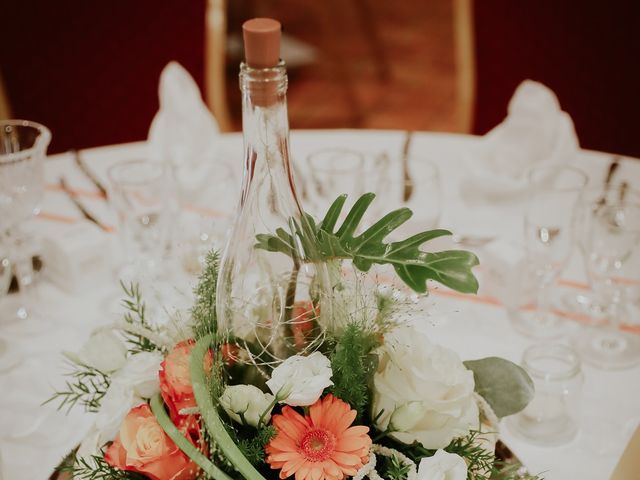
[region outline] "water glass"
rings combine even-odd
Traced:
[[[167,247],[170,209],[174,191],[164,163],[147,160],[132,160],[112,165],[108,171],[110,189],[109,198],[118,218],[118,224],[127,266],[134,268],[123,273],[158,275],[161,261]]]
[[[527,276],[533,276],[537,285],[537,291],[534,309],[523,310],[514,316],[514,327],[523,334],[535,337],[553,337],[562,332],[564,326],[561,320],[552,313],[550,306],[549,292],[569,259],[574,243],[572,225],[575,207],[581,197],[583,189],[587,182],[587,177],[582,171],[569,166],[536,167],[529,172],[528,181],[530,188],[524,215],[524,229],[528,268]]]
[[[377,199],[370,208],[365,218],[372,217],[381,210],[384,199],[388,191],[388,183],[386,176],[388,172],[389,160],[385,154],[374,155],[355,150],[342,148],[329,148],[316,151],[307,156],[306,161],[309,173],[306,184],[311,203],[312,213],[321,219],[335,199],[340,195],[347,194],[348,198],[343,211],[344,215],[360,196],[368,192],[376,192]]]
[[[578,430],[577,422],[579,402],[583,381],[580,358],[577,352],[570,347],[562,344],[543,344],[531,346],[524,351],[521,365],[532,378],[535,388],[535,397],[524,410],[508,419],[509,428],[532,443],[543,446],[554,446],[566,443],[574,438]]]
[[[7,316],[23,320],[32,315],[33,293],[30,288],[33,282],[33,270],[31,262],[31,252],[28,247],[30,238],[25,229],[25,224],[39,211],[44,189],[43,164],[47,148],[51,139],[51,133],[46,127],[38,123],[22,120],[0,121],[0,237],[4,237],[11,261],[14,266],[19,284],[20,295],[17,299],[18,305],[9,307],[13,312]]]
[[[410,220],[401,227],[403,233],[414,234],[437,227],[442,213],[442,192],[439,168],[434,162],[427,158],[415,155],[411,155],[407,160],[410,179],[411,195],[407,201],[401,204],[413,210],[413,215]],[[404,189],[399,193],[404,197]]]

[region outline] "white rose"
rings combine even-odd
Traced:
[[[117,383],[132,390],[134,395],[143,398],[150,398],[159,391],[159,375],[160,365],[164,358],[162,354],[158,352],[140,352],[129,357],[125,365],[117,372],[112,377],[112,383]]]
[[[274,399],[273,395],[263,392],[258,388],[252,385],[234,385],[226,387],[219,400],[222,407],[232,419],[239,423],[244,423],[252,426],[257,427],[261,416],[269,407],[272,403]],[[267,412],[263,419],[263,424],[268,423],[271,417],[270,412]]]
[[[479,426],[479,411],[473,396],[474,388],[473,373],[465,368],[456,353],[443,347],[431,344],[426,335],[418,326],[403,325],[385,336],[385,344],[380,350],[380,361],[378,369],[374,376],[373,417],[382,412],[376,422],[377,428],[383,431],[391,430],[390,436],[406,444],[418,441],[427,449],[445,448],[454,438],[466,435],[471,428]],[[409,415],[416,415],[410,420]]]
[[[315,352],[308,356],[295,355],[288,358],[273,370],[271,379],[265,382],[274,395],[278,396],[280,403],[285,403],[292,406],[309,406],[316,402],[320,397],[325,388],[334,384],[331,380],[332,372],[329,359],[320,352]]]
[[[438,450],[432,457],[426,457],[420,460],[417,475],[417,480],[467,480],[467,466],[463,458],[456,454],[449,453],[442,450]]]
[[[133,389],[126,387],[120,383],[114,382],[110,386],[101,401],[101,406],[99,411],[96,416],[95,425],[100,433],[99,437],[99,441],[103,444],[109,441],[113,441],[121,426],[123,419],[132,408],[145,402],[143,399],[134,395]]]
[[[85,344],[81,348],[76,355],[66,353],[67,357],[76,363],[80,363],[96,369],[105,373],[109,373],[119,369],[126,363],[127,348],[122,339],[115,334],[112,330],[98,330],[92,334]]]

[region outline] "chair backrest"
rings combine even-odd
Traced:
[[[539,81],[555,91],[564,110],[572,116],[582,147],[625,154],[640,157],[640,136],[637,132],[637,118],[640,111],[640,96],[637,92],[640,84],[640,45],[637,28],[640,17],[640,3],[635,0],[614,0],[607,2],[561,2],[550,0],[521,2],[510,0],[455,0],[471,6],[472,45],[473,57],[458,61],[463,68],[471,66],[475,80],[475,100],[472,131],[482,135],[504,119],[508,102],[518,84],[528,78]],[[474,96],[468,85],[461,90]],[[464,10],[456,9],[456,15]]]
[[[106,2],[69,0],[62,2],[7,2],[2,9],[3,16],[0,37],[3,47],[0,66],[14,117],[39,121],[52,130],[51,152],[145,139],[152,119],[158,108],[157,85],[162,68],[171,60],[179,61],[194,77],[199,86],[203,89],[206,0],[113,0]]]

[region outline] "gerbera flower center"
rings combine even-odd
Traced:
[[[314,462],[318,462],[326,460],[334,453],[336,442],[335,436],[329,431],[321,429],[314,430],[310,430],[304,435],[300,444],[300,449],[307,460]]]

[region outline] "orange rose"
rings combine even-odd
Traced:
[[[190,365],[191,354],[195,344],[194,340],[189,340],[178,343],[161,364],[159,375],[161,396],[169,409],[171,418],[175,423],[180,416],[179,412],[183,409],[196,407],[196,403],[191,382],[189,367]],[[212,357],[210,351],[205,357],[205,368],[211,368],[212,362]]]
[[[148,404],[145,403],[130,410],[123,422],[114,442],[108,448],[105,453],[105,461],[112,466],[127,471],[137,472],[147,476],[152,480],[193,480],[198,473],[198,468],[175,444],[166,434],[157,421]]]

